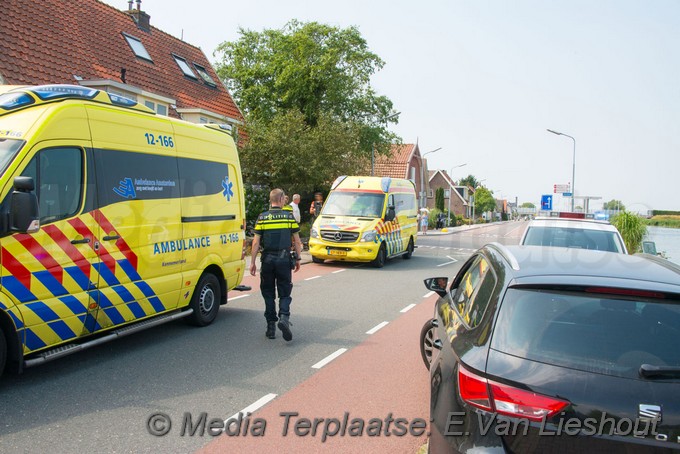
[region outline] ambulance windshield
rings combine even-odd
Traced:
[[[384,203],[385,195],[381,193],[351,192],[340,192],[336,191],[331,193],[323,209],[322,214],[327,215],[345,216],[366,217],[381,217]]]
[[[7,168],[24,144],[25,143],[23,140],[11,139],[6,139],[0,138],[0,174],[4,173]]]

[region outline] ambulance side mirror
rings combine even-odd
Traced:
[[[35,185],[32,177],[24,176],[19,176],[14,178],[14,190],[10,196],[9,219],[9,230],[14,232],[33,233],[39,231],[40,227],[39,207],[37,197],[34,191]]]
[[[396,217],[395,207],[391,206],[390,205],[387,209],[385,216],[385,221],[388,222],[393,221]]]

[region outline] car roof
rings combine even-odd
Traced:
[[[611,231],[617,232],[617,229],[607,221],[590,220],[580,219],[556,218],[544,218],[542,219],[535,219],[529,222],[527,229],[533,227],[558,227],[580,229],[590,230]]]
[[[644,254],[632,255],[594,250],[532,246],[505,246],[495,243],[486,247],[492,254],[501,256],[509,265],[516,284],[525,284],[585,286],[593,285],[654,290],[680,294],[680,266],[661,258]]]

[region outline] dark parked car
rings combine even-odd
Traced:
[[[589,250],[548,248],[491,244],[479,250],[467,261],[448,288],[440,278],[425,281],[427,286],[442,296],[436,304],[430,369],[431,399],[431,421],[430,452],[661,452],[680,449],[680,267],[662,259]]]

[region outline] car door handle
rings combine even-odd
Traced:
[[[75,239],[70,241],[72,245],[73,244],[86,244],[90,243],[91,240],[88,238],[83,238],[81,239]]]
[[[117,240],[121,238],[120,235],[106,235],[108,236],[104,236],[103,239],[104,241],[108,241]]]

